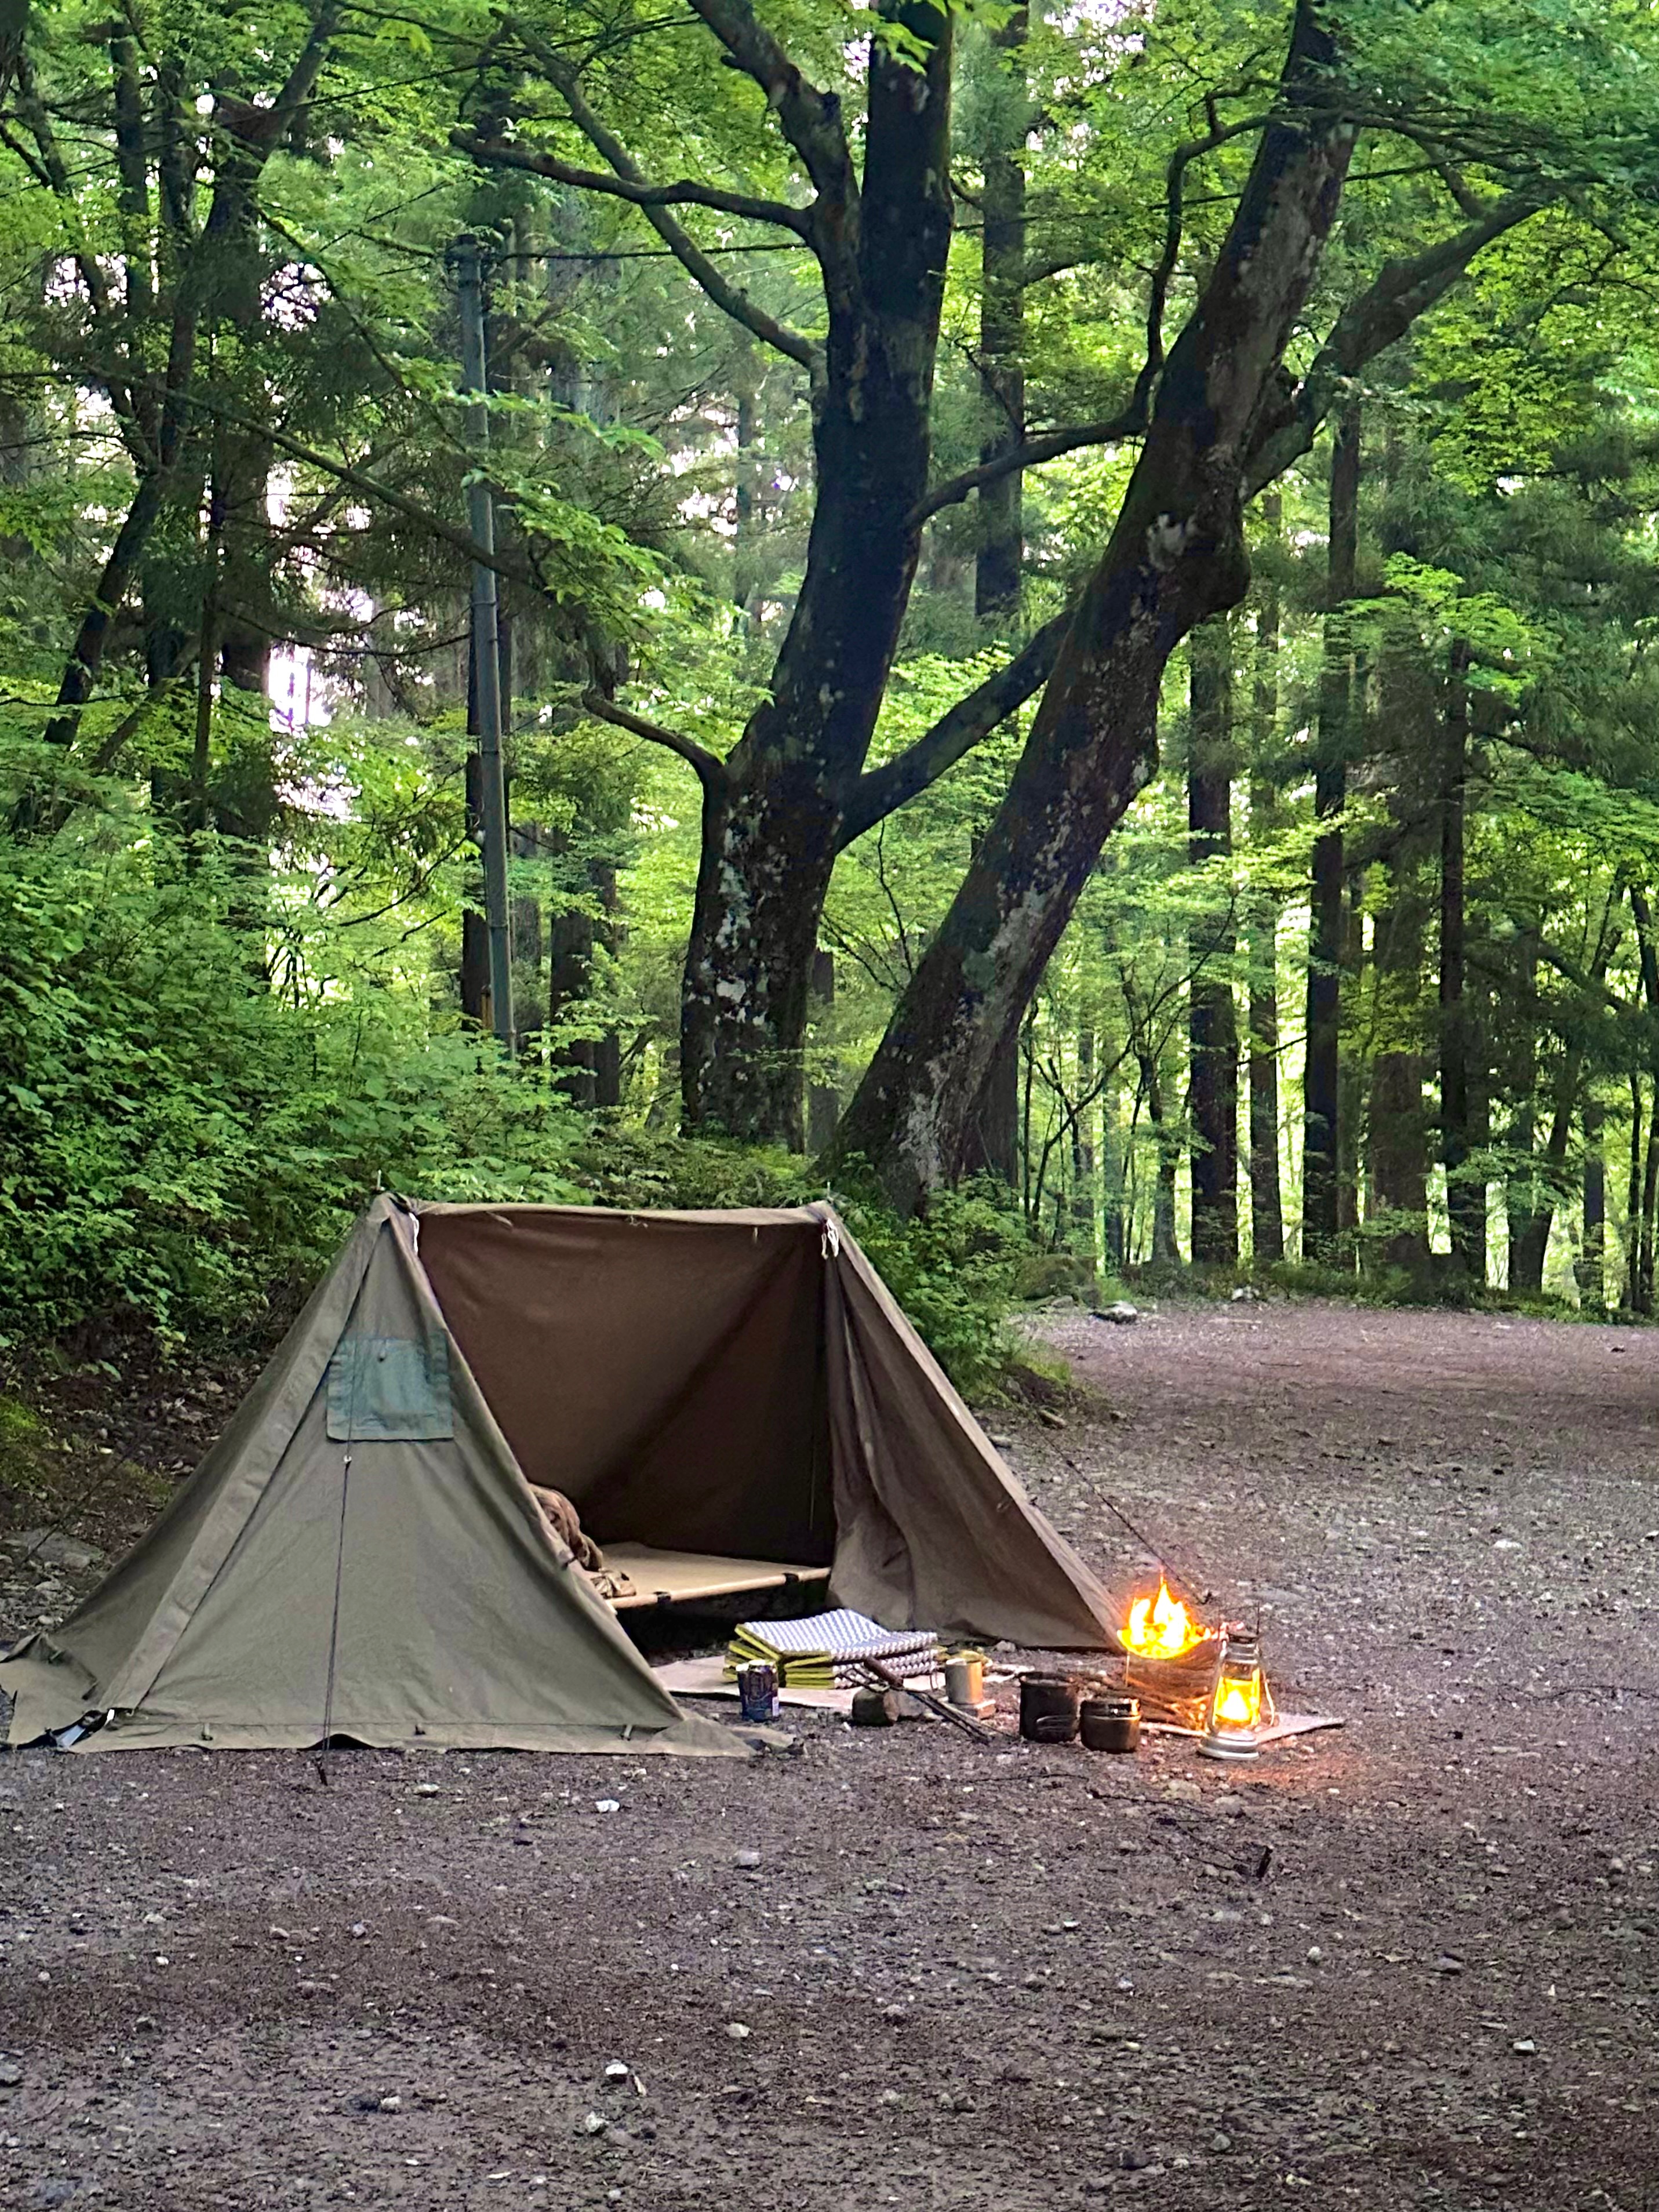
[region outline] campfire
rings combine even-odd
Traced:
[[[1147,1718],[1200,1734],[1206,1753],[1223,1759],[1254,1756],[1261,1731],[1276,1717],[1255,1638],[1237,1624],[1207,1624],[1194,1606],[1172,1594],[1162,1572],[1156,1589],[1133,1599],[1120,1637],[1125,1651],[1125,1686],[1140,1703]]]
[[[1162,1575],[1155,1596],[1138,1598],[1131,1606],[1122,1639],[1127,1650],[1133,1654],[1160,1659],[1178,1659],[1204,1638],[1205,1630],[1195,1620],[1184,1602],[1173,1598]]]

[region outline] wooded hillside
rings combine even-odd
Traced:
[[[1020,1283],[1103,1280],[1154,1263],[1459,1299],[1490,1291],[1650,1313],[1659,1194],[1659,31],[1625,0],[1120,0],[1077,9],[834,0],[532,0],[512,11],[455,0],[129,0],[111,10],[32,0],[0,36],[0,1345],[234,1325],[292,1301],[375,1188],[646,1205],[839,1196],[956,1372],[982,1370],[988,1309]],[[495,691],[502,701],[509,1009],[492,989],[485,868]],[[459,286],[477,253],[488,394],[468,404]],[[473,649],[489,577],[500,603],[493,667]]]

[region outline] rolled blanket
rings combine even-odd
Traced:
[[[532,1484],[531,1490],[550,1533],[574,1555],[576,1562],[585,1571],[596,1574],[604,1571],[604,1556],[600,1548],[583,1529],[575,1506],[561,1492]]]

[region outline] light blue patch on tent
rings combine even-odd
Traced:
[[[326,1432],[331,1440],[425,1441],[447,1439],[454,1435],[447,1339],[436,1332],[422,1338],[352,1334],[342,1338],[328,1367]]]

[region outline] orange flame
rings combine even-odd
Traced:
[[[1261,1674],[1257,1672],[1244,1679],[1223,1675],[1216,1688],[1212,1708],[1212,1726],[1233,1729],[1254,1730],[1261,1720],[1262,1686]]]
[[[1205,1631],[1193,1618],[1185,1603],[1172,1597],[1162,1577],[1155,1597],[1137,1599],[1132,1605],[1122,1639],[1133,1652],[1163,1659],[1178,1658],[1204,1638]]]

